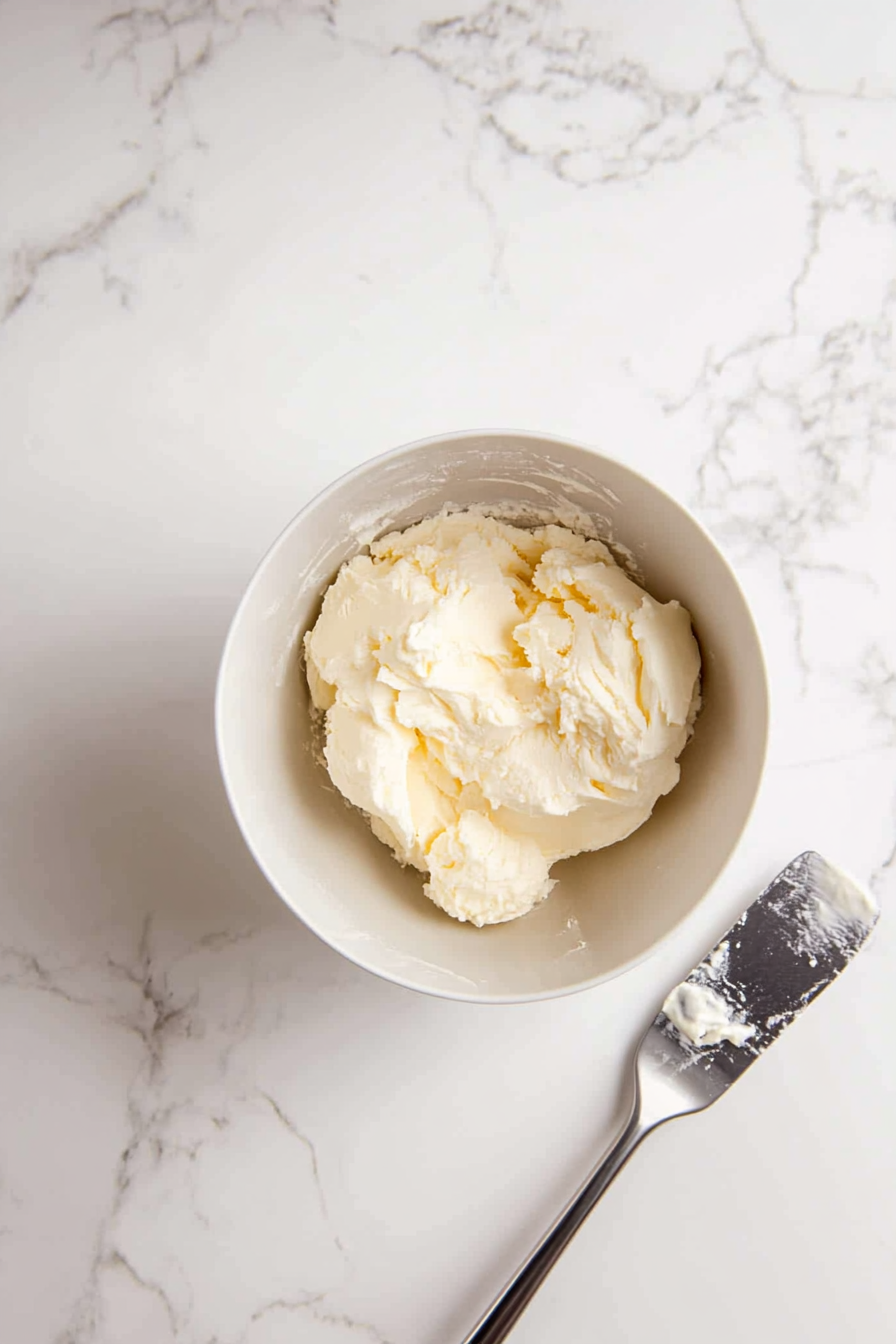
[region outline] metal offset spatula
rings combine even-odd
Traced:
[[[632,1113],[618,1139],[464,1344],[496,1344],[506,1338],[539,1287],[589,1213],[643,1138],[664,1121],[706,1108],[729,1088],[781,1033],[843,970],[865,941],[878,916],[871,898],[855,883],[813,851],[794,858],[741,917],[706,959],[670,994],[642,1040],[636,1058]]]

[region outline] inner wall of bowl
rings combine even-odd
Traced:
[[[222,671],[220,710],[222,762],[243,832],[274,886],[299,915],[337,949],[382,974],[431,992],[481,999],[521,998],[561,992],[614,975],[645,954],[675,927],[709,888],[738,839],[758,786],[766,733],[765,679],[755,632],[739,588],[717,550],[682,508],[624,467],[575,446],[524,436],[469,435],[431,442],[372,462],[321,495],[283,536],[261,567],[237,619]],[[554,865],[557,884],[548,901],[523,920],[480,930],[450,920],[423,896],[421,873],[402,869],[337,792],[314,754],[307,690],[299,653],[302,634],[315,620],[323,592],[343,561],[384,531],[405,526],[446,507],[471,506],[586,527],[620,547],[648,590],[661,601],[675,596],[690,609],[703,654],[704,702],[694,738],[682,756],[682,780],[639,831],[619,845]]]

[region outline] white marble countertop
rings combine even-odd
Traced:
[[[791,855],[814,845],[872,885],[885,909],[873,942],[844,977],[718,1107],[654,1135],[620,1177],[514,1333],[520,1344],[689,1344],[698,1333],[731,1342],[890,1340],[896,1311],[896,1094],[893,1083],[896,730],[896,350],[896,18],[891,0],[637,0],[514,0],[165,0],[131,8],[108,0],[7,0],[0,8],[0,313],[4,682],[0,1006],[0,1329],[12,1344],[455,1344],[609,1139],[621,1109],[624,1059],[665,991]],[[426,434],[487,424],[539,429],[589,442],[647,472],[694,509],[732,554],[765,638],[775,704],[768,770],[753,822],[723,880],[663,954],[597,991],[542,1005],[484,1008],[423,998],[378,981],[323,947],[276,900],[244,850],[220,788],[210,726],[212,685],[227,620],[260,553],[299,507],[336,474],[375,453]]]

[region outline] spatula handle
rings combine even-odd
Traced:
[[[611,1182],[653,1125],[644,1125],[641,1118],[639,1101],[636,1097],[632,1113],[619,1137],[528,1258],[466,1339],[463,1344],[498,1344],[506,1338],[554,1265]]]

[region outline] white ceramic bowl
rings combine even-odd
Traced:
[[[354,962],[401,985],[439,995],[480,1002],[514,1002],[555,996],[599,984],[641,960],[674,930],[708,891],[739,840],[760,783],[767,735],[767,685],[760,645],[743,593],[726,561],[702,527],[675,501],[630,468],[575,444],[527,433],[489,431],[452,434],[425,440],[369,461],[325,490],[294,519],[263,559],[237,611],[224,648],[216,697],[216,728],[221,769],[234,814],[255,859],[284,901],[319,936]],[[647,590],[659,600],[678,599],[691,611],[702,653],[704,702],[694,737],[681,758],[681,781],[642,828],[621,844],[554,865],[557,884],[548,900],[521,921],[479,929],[453,921],[424,897],[420,872],[402,868],[337,792],[312,752],[307,689],[300,657],[301,635],[316,619],[322,595],[343,561],[375,537],[437,512],[445,505],[479,505],[516,517],[525,509],[571,522],[588,515],[598,535],[627,549]]]

